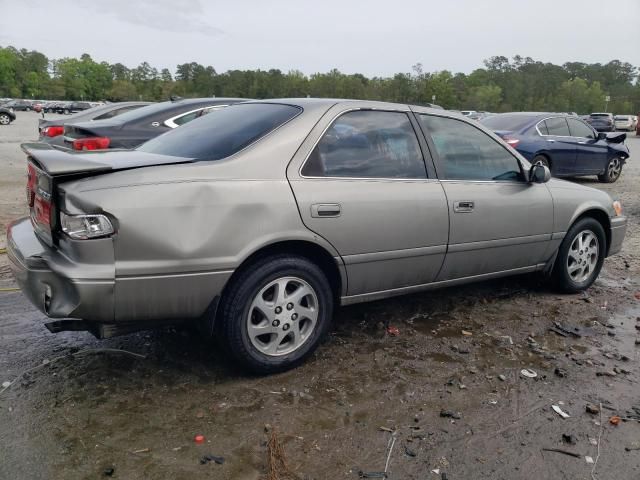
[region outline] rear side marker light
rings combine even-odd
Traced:
[[[61,211],[60,216],[62,230],[70,237],[77,240],[83,240],[103,237],[108,236],[114,233],[114,228],[107,216],[101,214],[87,215],[68,215]]]

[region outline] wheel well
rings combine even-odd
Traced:
[[[293,240],[291,241],[284,241],[266,246],[253,253],[247,258],[243,262],[236,270],[237,272],[247,267],[259,259],[269,256],[279,254],[295,254],[306,258],[318,265],[326,276],[336,299],[340,298],[342,287],[342,280],[338,266],[332,255],[322,247],[312,242],[301,240]]]
[[[608,252],[611,241],[611,237],[610,222],[609,216],[604,211],[596,209],[584,211],[579,217],[575,219],[574,223],[578,221],[583,218],[589,217],[593,218],[601,224],[605,232],[606,242],[606,250],[608,254]]]

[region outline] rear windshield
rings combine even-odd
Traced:
[[[507,114],[490,116],[481,119],[480,123],[486,126],[486,127],[495,131],[518,131],[532,123],[533,118],[529,115]]]
[[[137,150],[145,152],[201,160],[216,160],[228,157],[239,151],[299,114],[302,110],[298,107],[280,104],[254,103],[252,104],[236,104],[211,113],[153,139],[140,146]]]
[[[629,117],[627,116],[615,116],[615,120],[620,120],[625,121],[629,120]]]
[[[589,116],[593,118],[602,117],[610,117],[611,115],[612,114],[604,113],[593,113]]]

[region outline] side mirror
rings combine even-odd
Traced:
[[[542,162],[539,162],[532,166],[529,172],[529,178],[530,182],[535,183],[544,183],[548,182],[551,178],[551,174],[549,168],[542,164]]]

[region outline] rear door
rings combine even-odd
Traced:
[[[546,185],[527,182],[520,162],[510,149],[477,127],[464,120],[430,114],[418,114],[419,122],[428,138],[436,161],[436,167],[448,200],[450,231],[448,250],[442,270],[436,280],[441,281],[504,272],[524,272],[538,269],[548,258],[548,251],[553,225],[553,207],[551,195]]]
[[[594,174],[601,173],[606,168],[608,148],[605,140],[597,140],[597,135],[593,129],[582,121],[572,118],[568,118],[567,120],[571,134],[576,142],[576,154],[574,166],[575,173],[586,174]]]
[[[307,227],[331,243],[343,259],[348,275],[347,295],[354,296],[429,283],[436,277],[444,260],[448,235],[448,210],[443,188],[435,177],[432,162],[429,175],[423,157],[427,150],[423,138],[417,135],[418,127],[407,107],[400,106],[386,110],[363,109],[360,103],[335,105],[315,127],[288,168],[287,174],[298,204],[301,217]]]
[[[537,124],[538,131],[543,139],[546,143],[546,149],[551,157],[551,166],[554,174],[569,175],[573,172],[576,154],[576,139],[572,137],[565,117],[550,117],[543,120]]]

